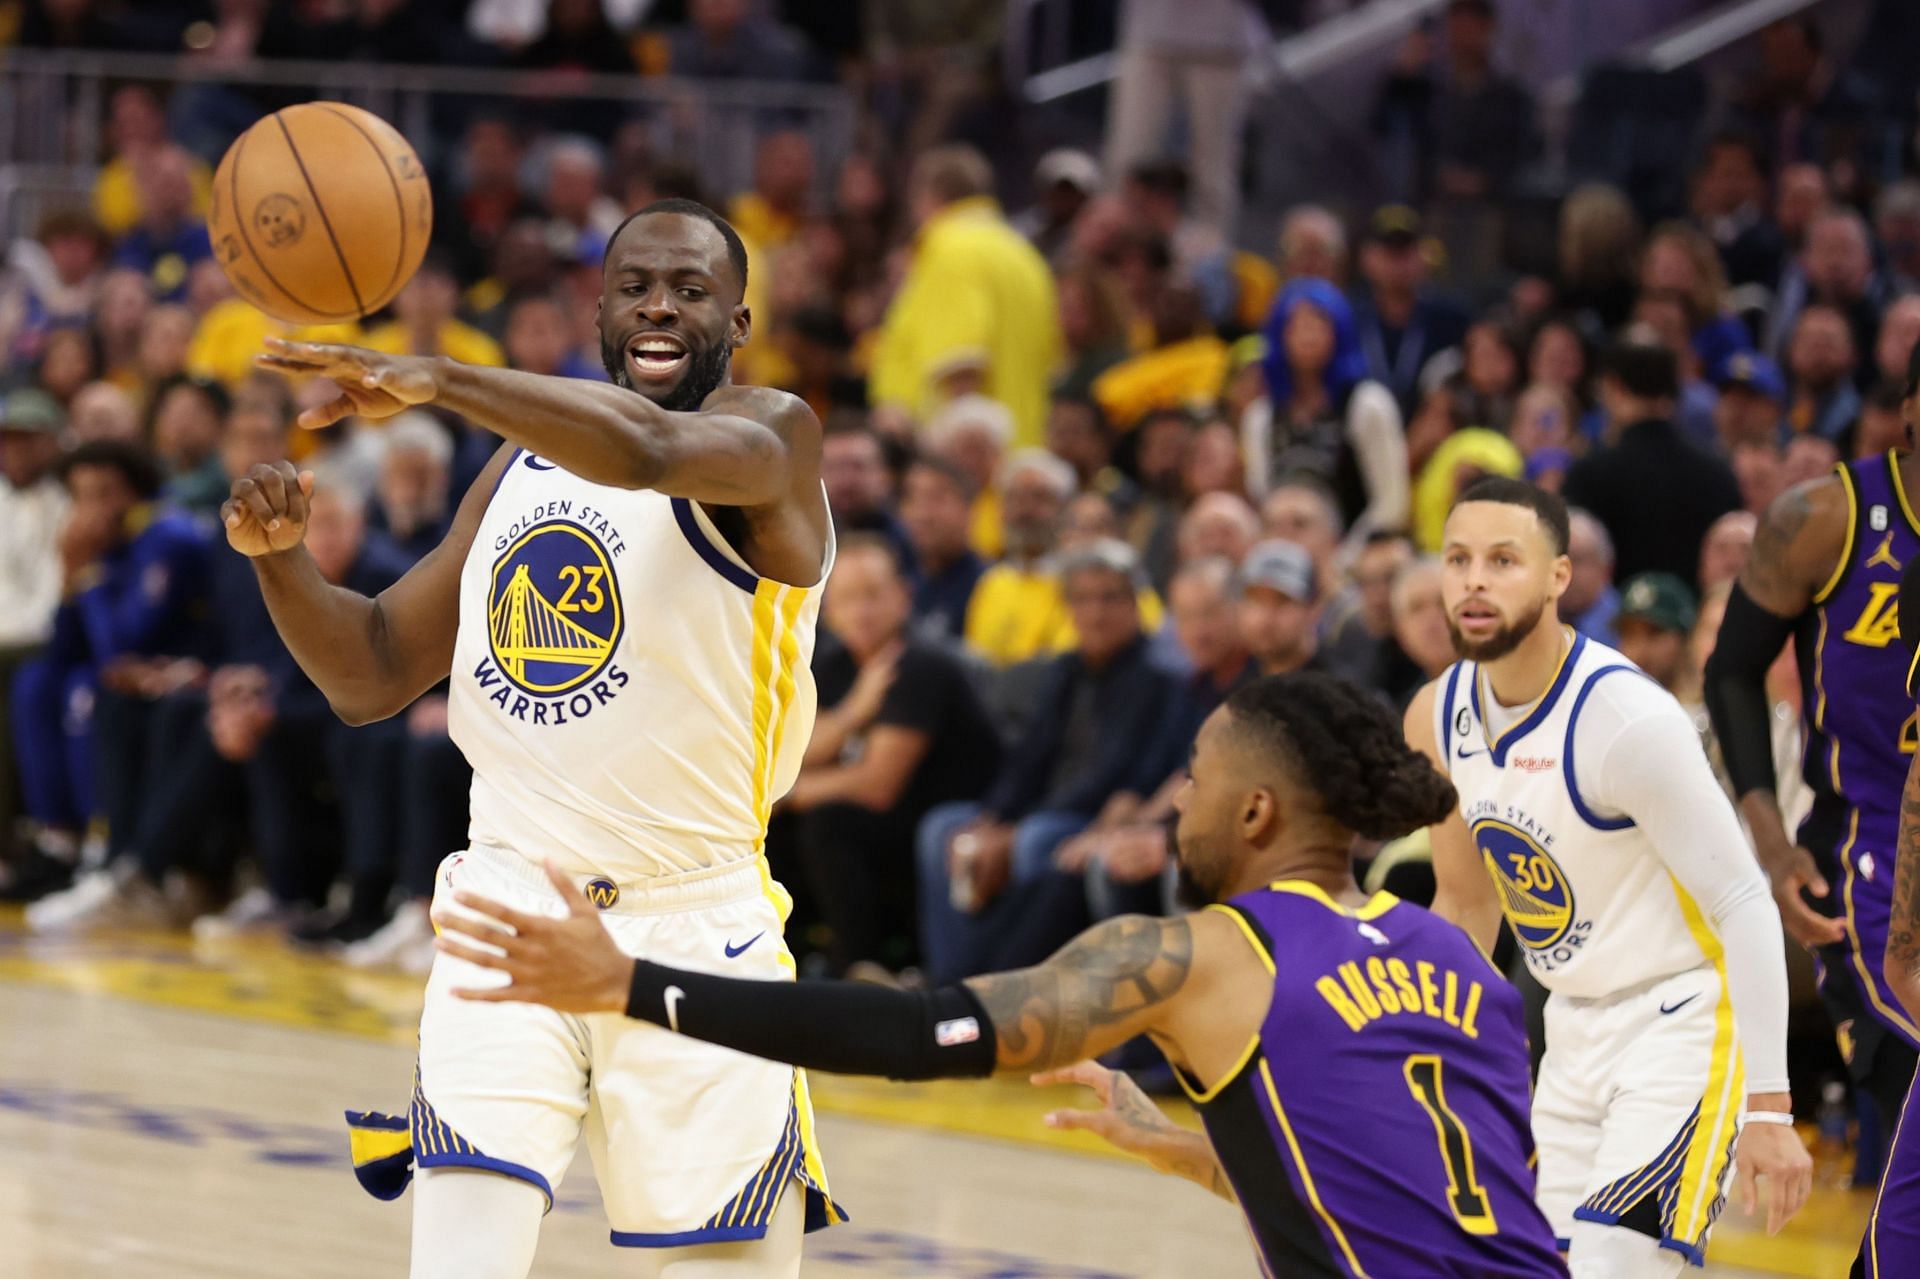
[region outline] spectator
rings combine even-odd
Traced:
[[[1810,433],[1794,436],[1789,440],[1785,453],[1782,472],[1783,486],[1789,488],[1805,481],[1826,476],[1839,461],[1838,443],[1825,437]]]
[[[1616,621],[1619,609],[1619,592],[1615,586],[1616,556],[1613,541],[1605,525],[1590,512],[1571,507],[1568,552],[1571,569],[1569,583],[1561,598],[1560,613],[1578,633],[1611,646],[1617,643]]]
[[[1920,290],[1920,180],[1906,178],[1888,185],[1876,199],[1873,210],[1875,234],[1885,258],[1890,278],[1890,288],[1894,293],[1910,295]]]
[[[91,197],[93,219],[107,236],[120,237],[135,229],[147,216],[146,196],[138,174],[151,157],[169,145],[165,112],[153,89],[143,84],[125,84],[114,90],[108,101],[107,138],[112,155],[96,174]],[[192,214],[202,220],[210,211],[213,173],[206,161],[188,156],[187,167],[192,196]]]
[[[16,240],[10,247],[0,279],[0,365],[30,362],[40,357],[49,333],[57,328],[87,324],[102,283],[101,269],[106,263],[108,243],[101,229],[81,212],[54,212],[42,218],[33,238]]]
[[[1857,133],[1866,110],[1865,95],[1871,93],[1845,69],[1836,67],[1825,55],[1822,32],[1811,14],[1801,13],[1763,27],[1758,38],[1762,66],[1737,92],[1733,103],[1736,115],[1758,136],[1774,164],[1783,165],[1823,155],[1838,133]]]
[[[1178,565],[1183,566],[1205,559],[1223,559],[1237,566],[1261,535],[1260,519],[1245,499],[1233,492],[1212,492],[1198,498],[1181,519],[1176,537]]]
[[[1920,342],[1920,295],[1909,294],[1893,301],[1884,312],[1874,351],[1873,381],[1905,385],[1909,355]]]
[[[451,257],[438,250],[429,250],[419,270],[397,295],[393,303],[394,320],[369,330],[363,344],[371,349],[391,354],[444,355],[464,363],[498,367],[506,365],[506,355],[491,337],[455,318],[460,296]]]
[[[1731,584],[1738,576],[1750,556],[1758,527],[1758,518],[1745,510],[1725,514],[1711,526],[1701,546],[1698,576],[1704,594],[1710,595],[1723,586]]]
[[[500,115],[484,114],[471,119],[460,147],[453,184],[457,192],[457,256],[462,278],[475,280],[485,274],[493,261],[497,246],[510,225],[534,215],[537,209],[521,186],[521,166],[525,155],[522,138],[513,121]]]
[[[1589,423],[1591,404],[1591,355],[1586,337],[1575,323],[1564,316],[1553,316],[1542,321],[1533,333],[1528,352],[1528,379],[1530,383],[1552,385],[1570,396],[1580,419],[1579,439],[1586,440],[1598,438],[1602,425],[1595,413]]]
[[[1414,559],[1414,544],[1405,533],[1383,532],[1371,535],[1356,555],[1350,576],[1350,586],[1330,603],[1321,649],[1328,670],[1364,687],[1382,688],[1393,639],[1392,586],[1406,565]]]
[[[1043,257],[1005,221],[991,195],[992,173],[983,157],[967,147],[943,147],[918,157],[908,186],[917,236],[906,276],[883,321],[873,354],[871,392],[874,403],[898,417],[926,419],[946,401],[982,390],[1012,411],[1018,443],[1037,444],[1045,426],[1048,382],[1062,355],[1055,287]]]
[[[667,69],[671,75],[702,80],[788,81],[810,78],[814,71],[813,58],[803,39],[795,30],[754,11],[746,0],[688,0],[688,22],[667,32]]]
[[[1787,426],[1797,434],[1811,433],[1836,442],[1858,419],[1863,403],[1852,379],[1858,354],[1844,314],[1829,305],[1817,304],[1805,307],[1795,323],[1788,348],[1787,369],[1791,381]]]
[[[1497,12],[1490,0],[1451,0],[1443,24],[1443,65],[1432,92],[1431,123],[1435,169],[1430,193],[1441,197],[1470,200],[1496,199],[1508,193],[1514,175],[1533,155],[1534,104],[1521,83],[1497,71],[1492,64]]]
[[[1699,369],[1715,369],[1736,353],[1755,349],[1746,327],[1728,311],[1726,275],[1714,246],[1705,233],[1684,222],[1668,222],[1657,227],[1648,242],[1641,264],[1641,295],[1676,294],[1684,303],[1686,327],[1685,339]]]
[[[601,0],[551,0],[544,29],[538,37],[520,49],[513,60],[521,66],[568,73],[631,74],[636,67],[627,42],[619,36],[608,21]],[[561,114],[569,125],[587,122],[586,112],[563,108]]]
[[[1108,500],[1099,493],[1079,493],[1070,499],[1065,509],[1059,547],[1063,553],[1095,542],[1117,538],[1121,530],[1117,514]]]
[[[1269,494],[1261,508],[1263,538],[1283,540],[1305,548],[1314,560],[1317,581],[1324,587],[1338,581],[1337,561],[1344,529],[1337,506],[1324,488],[1304,479],[1282,485]]]
[[[48,334],[42,354],[34,369],[33,384],[48,394],[65,410],[82,386],[98,377],[101,372],[98,347],[90,332],[83,328],[60,328]]]
[[[1692,593],[1681,579],[1665,573],[1653,572],[1630,579],[1622,592],[1618,623],[1620,652],[1683,703],[1700,703],[1699,672],[1692,667],[1690,642],[1697,611]]]
[[[1405,565],[1392,587],[1393,640],[1384,687],[1397,706],[1403,709],[1422,686],[1439,677],[1456,658],[1442,588],[1442,567],[1438,556],[1424,556]]]
[[[1130,456],[1130,469],[1139,484],[1126,513],[1126,539],[1140,554],[1152,581],[1169,579],[1176,551],[1178,522],[1184,506],[1185,462],[1198,426],[1191,413],[1182,408],[1166,407],[1151,411],[1138,421],[1122,440],[1122,447]]]
[[[0,725],[11,725],[10,690],[15,673],[47,641],[60,597],[61,577],[57,541],[67,508],[67,494],[53,471],[61,452],[61,414],[51,398],[35,390],[18,390],[0,399]],[[5,851],[20,812],[12,732],[0,733],[0,853]]]
[[[854,343],[841,314],[829,307],[805,305],[781,321],[774,337],[793,371],[785,387],[807,402],[823,420],[837,409],[865,410],[865,382],[853,372],[850,359]]]
[[[154,394],[148,418],[147,436],[166,474],[165,499],[179,508],[211,520],[229,494],[231,482],[219,457],[223,421],[230,407],[229,395],[216,383],[181,375],[163,382]]]
[[[915,557],[912,618],[917,635],[930,642],[954,642],[961,638],[974,589],[989,566],[968,542],[969,515],[974,496],[974,481],[957,463],[929,454],[910,463],[903,480],[900,517]]]
[[[1102,177],[1099,164],[1089,153],[1071,148],[1056,148],[1042,156],[1034,172],[1035,204],[1012,220],[1014,225],[1057,270],[1064,266],[1073,222],[1100,189]],[[1064,278],[1060,298],[1063,326],[1066,322],[1067,303]]]
[[[1764,356],[1740,351],[1723,363],[1718,375],[1718,396],[1714,408],[1714,423],[1719,452],[1732,458],[1743,445],[1755,444],[1776,447],[1785,437],[1786,384],[1777,366]]]
[[[1166,133],[1178,110],[1184,113],[1194,166],[1197,216],[1221,236],[1232,232],[1238,208],[1239,151],[1246,108],[1245,68],[1257,45],[1251,10],[1238,0],[1123,0],[1120,19],[1120,62],[1107,124],[1107,170],[1117,173],[1166,153]]]
[[[408,565],[418,561],[440,544],[448,532],[452,514],[451,470],[454,458],[454,443],[448,431],[431,413],[411,409],[387,420],[382,431],[376,501],[367,515],[368,528],[379,534]]]
[[[1632,330],[1610,353],[1601,378],[1601,399],[1617,430],[1612,446],[1578,461],[1568,474],[1563,492],[1568,502],[1587,509],[1604,523],[1616,546],[1618,571],[1624,579],[1649,570],[1668,571],[1685,582],[1697,570],[1697,547],[1714,519],[1741,506],[1739,488],[1725,462],[1694,448],[1681,437],[1671,417],[1679,390],[1675,357],[1642,330]]]
[[[1705,451],[1713,451],[1718,447],[1714,410],[1718,399],[1716,390],[1703,379],[1700,361],[1689,341],[1692,309],[1686,295],[1674,289],[1644,290],[1633,311],[1634,323],[1649,330],[1674,356],[1680,379],[1680,392],[1674,412],[1675,423],[1684,439]]]
[[[1782,264],[1784,274],[1795,270],[1797,256],[1805,246],[1807,233],[1814,219],[1829,208],[1833,195],[1824,170],[1819,164],[1795,162],[1780,169],[1775,200],[1775,219],[1780,228],[1788,255]]]
[[[549,145],[544,157],[544,179],[541,202],[547,216],[546,237],[549,251],[556,261],[600,263],[608,240],[623,218],[621,206],[604,191],[605,160],[599,147],[588,139],[568,136]]]
[[[859,531],[876,534],[889,543],[901,564],[912,564],[913,549],[906,531],[893,511],[893,480],[879,435],[857,415],[840,415],[828,421],[822,440],[821,473],[836,531],[842,536]]]
[[[1770,288],[1778,280],[1785,249],[1782,236],[1768,214],[1766,163],[1752,136],[1734,131],[1723,131],[1710,138],[1701,162],[1694,173],[1690,197],[1690,211],[1693,223],[1712,241],[1732,285],[1759,284]]]
[[[1092,385],[1099,376],[1128,357],[1131,339],[1129,303],[1114,274],[1095,261],[1080,260],[1067,267],[1057,282],[1061,333],[1066,349],[1066,369],[1055,385],[1055,394],[1090,401]]]
[[[1850,209],[1834,208],[1817,213],[1808,226],[1804,246],[1785,272],[1770,314],[1768,352],[1784,362],[1788,360],[1787,348],[1798,327],[1801,314],[1810,305],[1825,304],[1840,312],[1851,332],[1856,350],[1874,350],[1885,283],[1874,269],[1871,237],[1864,219]]]
[[[1468,426],[1457,429],[1445,437],[1422,465],[1413,485],[1413,532],[1417,546],[1429,552],[1440,550],[1447,514],[1460,493],[1477,480],[1489,475],[1520,476],[1527,466],[1519,448],[1503,433],[1483,427]]]
[[[134,384],[138,378],[138,353],[147,320],[152,311],[152,297],[145,276],[131,269],[121,268],[108,271],[102,278],[92,324],[98,341],[104,377],[123,385]]]
[[[814,180],[814,156],[811,143],[803,132],[788,130],[768,134],[761,139],[755,154],[753,188],[733,198],[726,214],[738,233],[763,252],[773,253],[793,242],[807,213]]]
[[[1052,399],[1047,426],[1046,449],[1073,467],[1078,489],[1114,496],[1124,504],[1130,501],[1132,494],[1131,482],[1113,466],[1114,442],[1101,408],[1092,400],[1057,391]]]
[[[1429,267],[1421,220],[1415,209],[1393,204],[1375,211],[1360,252],[1360,269],[1368,288],[1365,296],[1354,301],[1355,323],[1370,377],[1393,392],[1403,414],[1410,415],[1416,406],[1421,371],[1433,356],[1461,343],[1468,329],[1468,316],[1454,303],[1427,290]]]
[[[1783,450],[1776,442],[1754,440],[1735,445],[1731,452],[1731,462],[1741,494],[1742,510],[1757,517],[1762,516],[1774,500],[1786,487]]]
[[[1003,461],[1014,431],[1013,416],[1003,404],[978,394],[960,397],[942,408],[924,429],[925,445],[930,454],[950,460],[967,474],[973,482],[975,494],[969,525],[969,539],[975,551],[992,560],[1002,554],[1004,537],[1001,497],[998,486]]]
[[[1277,244],[1277,258],[1281,280],[1288,282],[1300,279],[1319,279],[1338,286],[1345,286],[1348,266],[1348,247],[1345,229],[1338,217],[1321,205],[1305,204],[1291,207],[1283,218]]]
[[[138,443],[143,437],[143,428],[138,411],[131,397],[118,386],[101,380],[88,384],[75,394],[69,407],[68,430],[75,442],[81,444],[97,440],[115,440],[126,443]]]
[[[150,404],[159,387],[185,373],[195,329],[194,316],[184,306],[164,305],[153,308],[143,328],[135,366],[132,390],[142,402]]]
[[[182,148],[170,144],[156,148],[141,159],[135,167],[135,179],[141,195],[142,208],[139,222],[120,239],[114,258],[114,265],[139,271],[145,276],[155,299],[168,303],[185,300],[190,272],[194,266],[213,257],[205,218],[196,211],[190,158]]]
[[[1905,383],[1883,382],[1875,387],[1864,402],[1859,419],[1847,436],[1847,456],[1852,460],[1886,455],[1891,450],[1902,450],[1911,447],[1910,430],[1904,415],[1904,403],[1907,398]]]
[[[1469,326],[1460,348],[1461,360],[1459,376],[1451,380],[1460,403],[1457,410],[1469,425],[1506,433],[1515,401],[1521,387],[1523,349],[1517,332],[1497,314],[1481,318]]]
[[[1269,351],[1264,366],[1268,391],[1268,411],[1250,411],[1241,424],[1250,491],[1262,496],[1284,480],[1305,476],[1331,488],[1352,535],[1404,526],[1408,513],[1406,442],[1397,405],[1385,386],[1366,378],[1366,363],[1345,297],[1324,281],[1301,279],[1284,288],[1265,327]]]
[[[857,965],[898,971],[914,957],[914,837],[923,817],[938,806],[970,800],[986,792],[999,771],[1000,741],[961,664],[946,651],[909,636],[909,588],[889,542],[857,533],[842,543],[823,607],[824,622],[839,642],[817,650],[815,665],[822,709],[786,807],[802,815],[801,849],[810,884],[833,936],[828,955],[836,975]]]
[[[41,858],[26,897],[57,889],[71,873],[79,833],[94,812],[91,722],[100,685],[122,660],[191,653],[204,602],[208,547],[201,530],[182,514],[146,515],[163,486],[159,463],[137,446],[101,441],[76,449],[65,457],[60,470],[71,504],[57,539],[62,598],[44,652],[19,670],[13,689],[11,727],[26,808],[36,827],[36,845]]]
[[[1561,304],[1569,313],[1582,318],[1588,328],[1611,332],[1626,321],[1638,290],[1632,266],[1640,257],[1641,224],[1628,199],[1616,188],[1599,182],[1577,187],[1560,206],[1558,253]]]
[[[1050,661],[1029,727],[1009,753],[997,779],[980,803],[945,805],[928,814],[917,835],[922,952],[930,982],[943,983],[995,966],[986,929],[1002,895],[1018,901],[1023,889],[1050,871],[1056,849],[1093,820],[1112,795],[1126,788],[1138,793],[1159,779],[1144,776],[1142,743],[1153,743],[1168,711],[1174,685],[1147,660],[1137,601],[1140,586],[1137,557],[1121,542],[1090,545],[1064,558],[1059,571],[1076,641],[1073,649]]]
[[[1524,476],[1530,482],[1557,493],[1573,460],[1574,432],[1578,429],[1576,404],[1572,396],[1561,387],[1537,381],[1523,391],[1516,403],[1509,436],[1524,461]]]
[[[1187,283],[1174,283],[1157,289],[1150,312],[1152,336],[1149,347],[1113,365],[1094,380],[1090,392],[1108,421],[1133,423],[1152,410],[1177,407],[1199,412],[1220,400],[1230,366],[1228,345],[1207,326],[1199,293]]]
[[[1295,543],[1274,539],[1253,546],[1240,566],[1238,620],[1241,641],[1263,676],[1328,669],[1320,653],[1316,631],[1320,587],[1311,553]]]
[[[519,297],[509,302],[501,352],[507,366],[532,373],[605,381],[606,373],[598,363],[588,358],[572,344],[570,326],[561,302],[551,294],[536,293]]]

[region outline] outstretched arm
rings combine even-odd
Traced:
[[[1042,965],[921,994],[839,982],[784,983],[716,977],[629,958],[618,949],[580,889],[549,864],[547,874],[568,907],[565,917],[535,916],[471,894],[454,895],[462,910],[438,912],[439,948],[510,979],[503,985],[457,992],[466,999],[539,1003],[570,1012],[618,1012],[745,1053],[837,1073],[880,1075],[898,1079],[983,1076],[998,1071],[1027,1073],[1096,1056],[1142,1033],[1162,1031],[1192,968],[1193,933],[1187,920],[1121,917],[1093,927]]]
[[[488,500],[512,452],[503,448],[474,481],[442,542],[389,588],[373,599],[327,582],[303,543],[313,476],[286,463],[259,465],[236,483],[222,513],[230,546],[251,558],[272,620],[287,647],[342,720],[356,725],[395,715],[448,674],[454,648],[460,573]]]
[[[1090,1061],[1085,1062],[1035,1075],[1031,1081],[1038,1086],[1082,1084],[1092,1090],[1100,1104],[1099,1110],[1065,1109],[1048,1112],[1044,1121],[1052,1128],[1093,1132],[1123,1151],[1136,1155],[1161,1172],[1190,1180],[1231,1203],[1238,1198],[1206,1134],[1177,1126],[1128,1076]]]

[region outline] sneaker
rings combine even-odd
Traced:
[[[409,901],[402,904],[386,924],[366,938],[346,947],[341,954],[342,961],[352,967],[402,966],[403,957],[417,965],[422,948],[427,952],[429,968],[435,935],[426,903],[418,901]],[[425,968],[407,967],[407,971],[425,972]]]
[[[169,930],[180,927],[182,920],[162,891],[139,875],[117,877],[110,871],[96,871],[82,877],[71,889],[47,897],[29,907],[25,915],[29,929],[37,933],[71,933],[106,928]]]
[[[15,903],[34,903],[74,886],[76,869],[71,861],[48,855],[37,847],[28,846],[0,872],[0,902]]]
[[[378,931],[388,921],[385,914],[374,915],[356,914],[351,911],[324,911],[314,915],[289,931],[289,942],[301,948],[330,952],[364,940]]]
[[[243,893],[219,913],[203,915],[193,921],[192,932],[197,941],[221,940],[244,933],[284,933],[305,918],[305,912],[296,907],[282,905],[264,886],[256,886]]]

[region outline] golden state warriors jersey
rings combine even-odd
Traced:
[[[1493,694],[1476,662],[1458,662],[1441,677],[1435,734],[1477,849],[1496,887],[1504,914],[1535,977],[1550,991],[1578,998],[1595,998],[1702,966],[1719,957],[1718,945],[1702,914],[1627,815],[1598,810],[1589,803],[1597,762],[1576,759],[1575,730],[1583,708],[1595,696],[1617,695],[1674,700],[1618,652],[1576,634],[1546,692],[1499,733],[1489,730],[1484,714]]]
[[[771,804],[790,787],[812,729],[817,701],[810,669],[820,592],[758,577],[722,538],[698,503],[656,492],[594,485],[522,449],[501,474],[463,568],[449,710],[451,735],[474,769],[469,839],[538,860],[552,856],[563,869],[633,881],[737,863],[760,854]]]

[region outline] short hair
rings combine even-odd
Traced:
[[[455,446],[448,432],[432,414],[423,410],[409,410],[398,414],[388,421],[382,433],[383,455],[401,451],[416,451],[425,453],[434,464],[441,467],[451,466]]]
[[[1577,528],[1585,530],[1592,535],[1603,557],[1610,565],[1616,562],[1616,551],[1612,537],[1604,522],[1586,509],[1571,506],[1568,510],[1569,528],[1569,546],[1573,530]]]
[[[1631,326],[1609,347],[1602,359],[1603,375],[1615,381],[1630,394],[1643,399],[1677,399],[1679,392],[1678,362],[1673,352],[1653,339],[1652,335],[1639,326]]]
[[[957,434],[969,427],[978,427],[987,431],[999,447],[1004,448],[1011,440],[1015,432],[1015,422],[1010,409],[999,401],[978,393],[972,393],[950,400],[927,420],[924,430],[925,439],[932,448],[943,448]]]
[[[1749,131],[1738,128],[1724,128],[1715,133],[1707,141],[1703,149],[1701,165],[1703,169],[1716,151],[1734,149],[1744,152],[1763,178],[1769,176],[1769,166],[1766,154],[1758,139]]]
[[[837,555],[842,558],[852,553],[867,551],[882,555],[897,578],[904,578],[907,570],[900,548],[891,540],[880,533],[869,531],[855,531],[839,539]]]
[[[1293,783],[1314,794],[1323,813],[1347,830],[1371,840],[1394,839],[1443,820],[1457,805],[1456,789],[1428,758],[1407,743],[1399,720],[1378,696],[1352,683],[1320,672],[1261,677],[1237,690],[1224,704],[1233,728],[1245,742],[1265,751]]]
[[[1126,175],[1127,181],[1151,193],[1162,195],[1182,203],[1186,201],[1192,180],[1187,167],[1178,160],[1170,157],[1161,157],[1138,162],[1129,168]]]
[[[164,486],[164,472],[156,456],[143,445],[120,440],[104,439],[82,444],[64,456],[58,464],[58,474],[63,483],[69,483],[73,472],[84,467],[97,467],[114,470],[142,501],[150,501],[159,496]]]
[[[1502,476],[1486,476],[1470,484],[1456,499],[1453,509],[1471,502],[1487,502],[1524,507],[1535,514],[1547,535],[1555,555],[1566,555],[1570,539],[1568,506],[1560,496],[1520,479]]]
[[[943,205],[965,199],[994,194],[994,177],[992,167],[984,155],[974,147],[962,144],[951,144],[933,148],[920,155],[913,166],[909,185],[923,189]]]
[[[617,226],[607,241],[607,255],[610,260],[613,246],[629,225],[642,217],[667,214],[692,217],[706,222],[717,230],[725,243],[728,259],[738,275],[744,297],[748,281],[748,254],[743,241],[729,222],[717,212],[697,200],[674,197],[654,201],[633,212]]]
[[[1077,477],[1068,463],[1042,448],[1028,447],[1014,452],[1002,465],[998,479],[1001,488],[1008,487],[1015,477],[1023,473],[1033,473],[1039,475],[1062,501],[1070,499],[1077,489]]]
[[[1129,544],[1116,538],[1103,537],[1075,546],[1060,553],[1056,562],[1057,577],[1063,586],[1068,578],[1083,572],[1098,571],[1120,576],[1137,589],[1144,584],[1139,556]]]
[[[954,488],[970,504],[978,494],[978,486],[972,475],[952,460],[935,454],[922,452],[915,455],[905,468],[908,473],[919,468],[936,474]]]
[[[231,397],[225,387],[217,381],[183,372],[164,379],[155,389],[148,407],[146,429],[151,434],[161,408],[169,396],[180,389],[187,389],[200,396],[212,409],[216,417],[224,422],[232,407]]]

